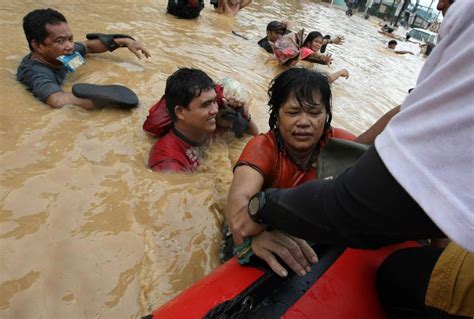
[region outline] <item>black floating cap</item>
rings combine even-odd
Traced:
[[[266,30],[269,31],[286,31],[286,24],[283,23],[279,21],[273,20],[275,21],[271,21],[267,26]]]

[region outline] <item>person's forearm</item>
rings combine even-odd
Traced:
[[[414,55],[414,53],[410,51],[395,51],[396,54],[401,54],[399,55],[408,54]]]
[[[229,192],[227,204],[224,210],[228,224],[237,244],[241,243],[245,237],[256,235],[262,231],[266,227],[252,221],[247,214],[247,208],[250,197],[261,189],[264,181],[263,177],[257,170],[246,165],[242,165],[235,168],[234,173],[234,177]]]
[[[376,138],[385,128],[388,123],[400,110],[400,104],[386,113],[378,120],[368,129],[363,133],[358,136],[354,141],[358,143],[370,145],[370,144],[374,144]]]
[[[327,75],[329,82],[331,83],[335,81],[340,77],[345,77],[346,79],[349,77],[349,73],[348,70],[344,69],[342,69],[338,71]]]
[[[377,153],[375,147],[371,147],[353,167],[347,170],[334,180],[318,180],[306,183],[296,188],[281,190],[272,189],[267,191],[267,200],[263,210],[263,223],[301,238],[323,244],[342,245],[357,248],[375,248],[388,244],[409,240],[443,237],[445,236],[427,216],[420,207],[404,190],[396,181],[388,171]]]
[[[92,40],[87,40],[82,43],[86,46],[86,54],[89,53],[103,53],[108,51],[108,49],[99,39],[96,39]],[[123,38],[116,38],[112,40],[120,47],[127,47],[127,43],[130,41],[135,41],[133,40],[125,37]]]
[[[241,9],[249,5],[252,1],[253,0],[242,0],[241,4],[240,5],[240,9]]]
[[[86,54],[93,53],[100,53],[107,52],[108,50],[106,46],[99,40],[97,39],[93,39],[95,40],[87,40],[82,43],[86,46]]]
[[[330,83],[332,83],[338,79],[342,74],[341,75],[341,71],[338,71],[331,74],[328,74],[328,78]]]
[[[66,105],[70,104],[71,105],[75,105],[88,110],[96,108],[95,104],[91,100],[79,98],[75,96],[69,92],[59,92],[53,94],[49,96],[46,102],[48,105],[54,108],[61,108]]]
[[[250,120],[249,125],[248,133],[253,136],[255,136],[259,134],[259,132],[258,128],[253,120]]]
[[[313,54],[304,59],[306,61],[313,62],[311,63],[316,63],[320,64],[327,65],[327,62],[323,61],[316,55]]]
[[[225,214],[229,224],[230,229],[233,235],[235,243],[238,244],[242,243],[246,237],[253,236],[263,231],[265,227],[262,225],[257,224],[250,219],[247,213],[247,207],[249,199],[245,196],[229,196],[228,203],[225,209]]]

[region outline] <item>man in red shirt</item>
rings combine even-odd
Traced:
[[[150,114],[144,124],[144,130],[154,135],[160,136],[164,134],[153,146],[150,152],[148,164],[151,169],[159,171],[192,172],[198,167],[203,148],[209,143],[210,138],[214,136],[217,128],[220,123],[217,117],[219,110],[218,102],[230,106],[234,109],[243,109],[242,114],[246,117],[250,127],[249,132],[253,132],[256,127],[249,119],[245,103],[234,100],[225,102],[222,91],[206,73],[200,70],[187,68],[181,68],[167,79],[164,97],[150,110]],[[167,120],[170,116],[171,121]],[[164,107],[166,104],[166,112]]]

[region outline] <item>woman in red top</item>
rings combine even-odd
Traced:
[[[225,212],[235,242],[238,246],[248,237],[252,237],[251,248],[256,255],[265,260],[276,273],[282,276],[288,275],[285,268],[280,265],[274,255],[281,257],[290,268],[300,275],[304,275],[311,269],[309,264],[318,261],[314,251],[305,241],[278,231],[266,231],[263,226],[255,223],[248,218],[247,207],[250,197],[262,189],[271,188],[289,188],[317,178],[317,159],[321,149],[328,138],[335,135],[335,130],[331,128],[331,92],[328,78],[321,73],[303,68],[291,68],[280,74],[272,81],[268,92],[270,99],[268,103],[270,107],[269,132],[256,136],[249,141],[237,162]]]

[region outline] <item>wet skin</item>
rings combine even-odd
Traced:
[[[72,54],[74,51],[74,44],[73,35],[67,23],[63,23],[65,22],[56,25],[46,24],[46,30],[48,33],[48,35],[42,43],[37,43],[33,40],[33,47],[35,50],[34,54],[34,58],[56,67],[63,65],[57,59],[58,56]]]
[[[315,99],[316,104],[312,105],[304,105],[303,109],[293,95],[280,107],[277,122],[278,128],[285,145],[294,151],[303,154],[313,149],[313,148],[319,141],[323,133],[327,113],[324,106],[321,102],[320,92],[315,95]]]

